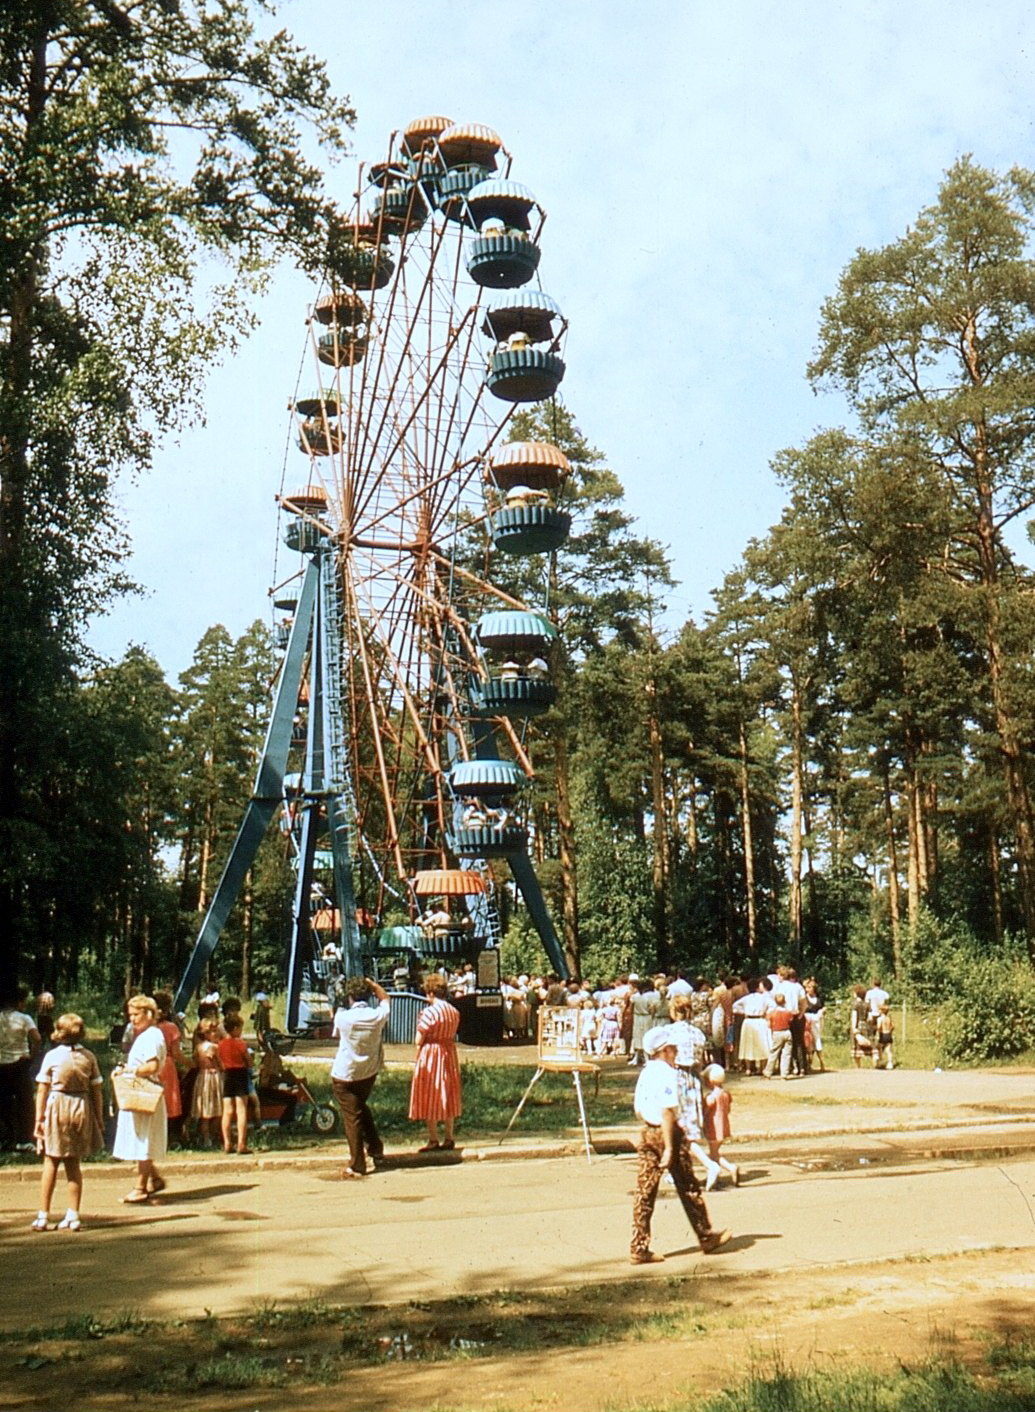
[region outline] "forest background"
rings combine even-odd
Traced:
[[[1035,261],[1030,247],[1035,175],[994,172],[961,158],[898,240],[854,255],[821,312],[810,381],[842,391],[852,417],[774,458],[786,509],[715,590],[714,611],[674,632],[662,625],[673,576],[663,546],[638,535],[615,471],[563,401],[520,415],[513,434],[556,441],[573,462],[573,535],[547,571],[564,650],[559,706],[536,726],[530,749],[541,782],[530,808],[536,860],[574,968],[592,977],[661,964],[704,972],[789,959],[833,985],[877,970],[923,1000],[941,991],[949,971],[1002,1020],[989,1043],[996,1054],[1035,1040],[1030,968],[1035,958],[1035,824],[1030,749],[1034,733],[1032,576],[1010,544],[1035,504]],[[111,500],[115,475],[130,466],[145,474],[156,442],[199,409],[206,363],[248,329],[248,302],[281,258],[322,270],[337,213],[300,133],[343,152],[352,109],[332,96],[325,71],[286,36],[258,39],[244,0],[202,17],[157,0],[120,7],[99,1],[12,8],[1,16],[0,139],[5,160],[0,215],[11,237],[0,275],[0,929],[10,965],[30,985],[111,997],[177,977],[229,849],[254,775],[278,652],[261,622],[236,639],[215,625],[175,684],[142,648],[106,663],[85,647],[87,623],[124,591],[127,541]],[[270,833],[218,952],[218,979],[243,992],[279,984],[289,923],[290,870],[284,841]],[[542,963],[521,911],[507,915],[506,963],[527,969]]]

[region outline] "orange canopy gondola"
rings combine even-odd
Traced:
[[[429,870],[417,872],[413,877],[412,884],[414,893],[419,896],[459,896],[483,894],[487,889],[481,876],[476,872],[459,869]]]
[[[333,931],[339,928],[339,914],[337,908],[322,908],[315,913],[312,918],[312,927],[317,931]]]

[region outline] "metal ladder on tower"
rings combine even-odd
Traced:
[[[342,961],[346,976],[360,974],[362,967],[353,878],[358,862],[357,805],[347,746],[345,713],[343,708],[342,635],[344,611],[336,551],[329,549],[322,554],[320,563],[322,611],[319,618],[323,689],[324,785],[326,793],[327,820],[331,838],[336,893],[340,910]]]

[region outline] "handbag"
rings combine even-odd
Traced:
[[[112,1072],[112,1086],[119,1109],[125,1111],[151,1114],[155,1112],[164,1094],[162,1085],[132,1071],[120,1069]]]

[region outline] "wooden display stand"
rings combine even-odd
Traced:
[[[585,1145],[587,1161],[592,1162],[592,1148],[581,1083],[581,1074],[594,1074],[597,1092],[599,1088],[600,1065],[582,1058],[579,1042],[580,1010],[573,1007],[540,1007],[538,1019],[538,1065],[499,1142],[501,1144],[512,1128],[537,1082],[547,1073],[570,1073],[576,1094]]]

